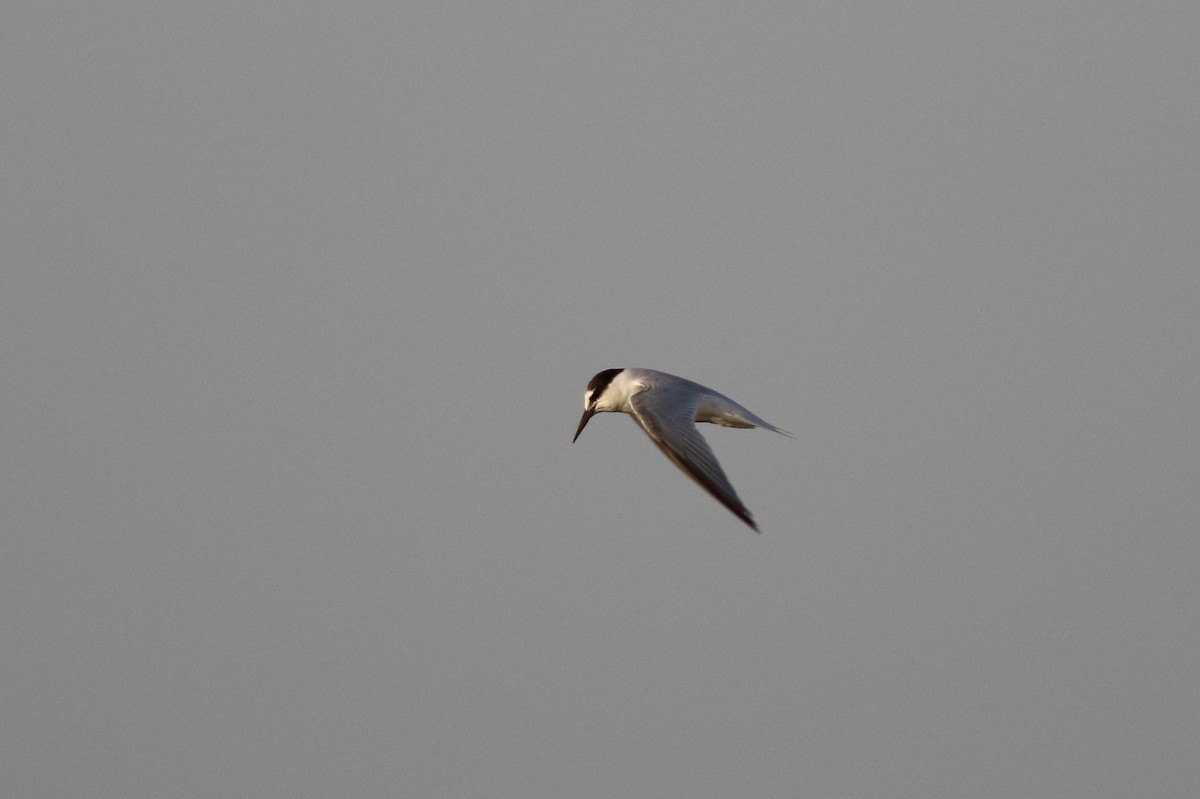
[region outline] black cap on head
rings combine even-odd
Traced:
[[[593,399],[601,395],[605,389],[620,372],[624,371],[623,368],[616,368],[602,371],[596,374],[588,383],[587,390],[591,392]]]
[[[616,375],[624,370],[619,368],[605,370],[596,374],[589,382],[586,391],[586,398],[588,405],[582,416],[573,440],[577,440],[582,431],[590,419],[597,411],[593,407],[597,398],[601,396]]]

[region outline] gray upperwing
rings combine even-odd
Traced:
[[[749,526],[757,531],[757,526],[723,471],[710,447],[695,426],[694,416],[701,397],[690,391],[674,391],[669,388],[657,386],[653,390],[639,392],[629,399],[633,418],[648,436],[674,464]]]

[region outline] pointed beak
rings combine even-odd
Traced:
[[[583,414],[573,440],[573,444],[577,440],[582,431],[592,416],[596,413],[595,409],[587,409]]]

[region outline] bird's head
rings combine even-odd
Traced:
[[[606,392],[613,380],[624,369],[606,369],[592,377],[588,384],[584,394],[584,412],[580,421],[573,441],[577,440],[582,431],[592,416],[599,412],[608,412],[617,409],[612,397],[606,396]]]

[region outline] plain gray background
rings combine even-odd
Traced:
[[[0,794],[17,799],[208,797],[1194,797],[1200,794],[1200,367],[1200,6],[1193,2],[881,3],[126,2],[5,3],[0,13],[2,224],[0,445]],[[587,379],[602,368],[658,367],[711,385],[797,435],[703,429],[764,532],[758,537],[676,471],[626,418],[602,415],[571,445]]]

